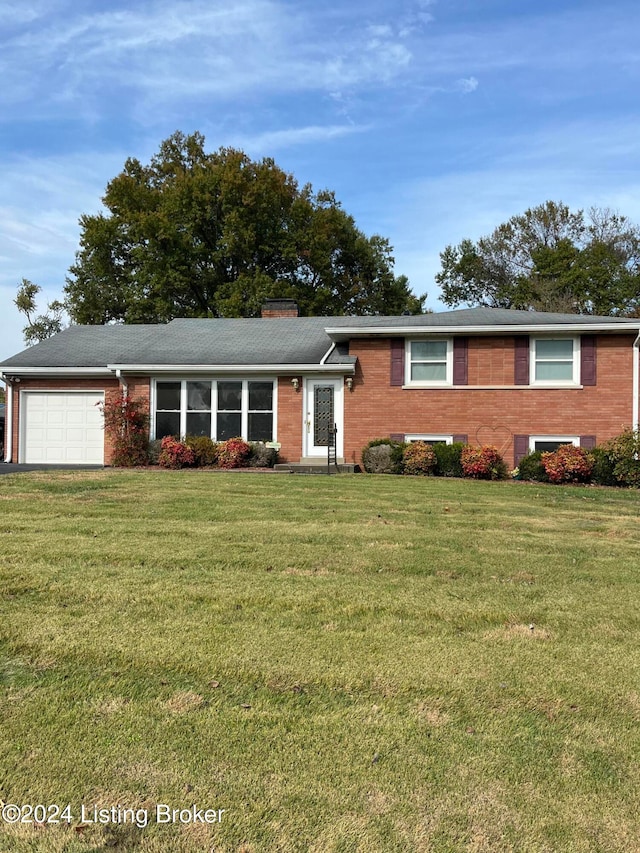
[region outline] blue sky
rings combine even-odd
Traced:
[[[406,274],[415,293],[428,293],[428,306],[441,309],[434,277],[445,245],[480,237],[513,215],[551,198],[577,208],[608,206],[640,222],[640,4],[635,0],[370,0],[325,0],[322,4],[305,0],[172,0],[89,2],[85,0],[5,0],[0,7],[0,333],[0,360],[22,349],[22,320],[12,302],[22,276],[43,286],[43,301],[59,297],[78,245],[80,214],[97,212],[106,183],[120,171],[128,155],[146,161],[174,130],[203,132],[209,151],[225,145],[242,148],[253,158],[269,156],[303,184],[332,189],[363,231],[387,236],[395,248],[397,274]]]

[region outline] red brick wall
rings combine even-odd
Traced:
[[[599,443],[632,425],[632,335],[597,336],[597,385],[580,389],[537,389],[525,386],[501,390],[477,389],[466,387],[439,389],[406,389],[390,386],[390,341],[383,339],[352,340],[349,354],[359,357],[353,393],[345,392],[345,460],[359,464],[362,447],[371,439],[397,433],[467,434],[470,443],[492,443],[499,447],[509,465],[514,459],[513,434],[595,435]],[[514,385],[513,337],[488,338],[469,339],[468,362],[468,385]]]
[[[298,462],[302,455],[302,408],[304,396],[304,389],[302,377],[298,377],[299,383],[297,393],[290,382],[293,377],[279,377],[277,384],[278,403],[277,426],[277,440],[282,444],[278,459],[283,462]]]
[[[20,390],[32,390],[53,391],[57,390],[82,391],[104,391],[106,399],[121,393],[121,388],[117,379],[108,377],[85,377],[77,379],[31,378],[23,378],[20,383],[13,385],[13,448],[12,455],[13,461],[17,462],[20,457],[19,437],[19,426]],[[148,378],[142,377],[133,378],[127,377],[128,392],[130,396],[143,403],[148,411],[150,392],[150,383]],[[105,436],[105,464],[109,465],[111,457],[111,449],[108,436]]]

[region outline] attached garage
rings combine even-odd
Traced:
[[[68,391],[63,392],[43,391],[22,391],[21,396],[21,462],[27,463],[92,464],[104,465],[104,434],[102,413],[98,404],[104,401],[104,392]]]

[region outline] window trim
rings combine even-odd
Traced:
[[[560,444],[570,444],[576,447],[580,447],[580,436],[572,435],[529,435],[529,452],[535,452],[535,446],[536,442],[557,442]]]
[[[453,444],[453,435],[427,433],[423,434],[412,433],[410,434],[405,434],[404,438],[405,442],[422,441],[426,443],[439,442],[443,442],[448,445]]]
[[[579,335],[560,335],[546,334],[548,335],[530,336],[530,371],[529,382],[530,386],[541,387],[580,387],[581,374],[581,339]],[[536,379],[536,364],[537,360],[536,355],[538,341],[547,341],[549,340],[571,340],[573,345],[572,358],[572,375],[571,379],[564,379],[540,380]]]
[[[407,338],[405,342],[405,380],[402,387],[419,388],[440,388],[453,386],[453,338],[440,335],[436,337]],[[444,380],[434,380],[428,381],[411,379],[412,374],[411,369],[413,362],[411,355],[412,353],[412,347],[414,343],[422,343],[426,341],[429,342],[446,342],[446,347],[445,366],[446,376]],[[424,361],[415,363],[426,363]]]
[[[187,381],[212,382],[211,403],[211,433],[217,434],[217,425],[218,381],[236,381],[242,383],[241,435],[244,440],[248,442],[248,407],[249,397],[248,382],[272,382],[273,389],[272,410],[273,419],[272,442],[277,442],[278,416],[278,377],[274,375],[219,375],[185,374],[178,377],[174,374],[152,376],[150,395],[150,440],[155,440],[156,433],[157,395],[157,384],[164,382],[180,382],[180,435],[182,439],[185,437],[187,409]],[[217,437],[211,439],[217,442]]]

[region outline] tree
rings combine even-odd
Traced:
[[[242,151],[226,148],[206,154],[203,135],[176,133],[163,142],[148,166],[128,158],[123,171],[108,184],[103,202],[107,212],[82,216],[80,247],[65,286],[67,308],[74,322],[96,324],[115,320],[130,323],[167,321],[175,317],[258,316],[265,297],[288,297],[296,299],[303,315],[420,313],[424,299],[411,295],[406,277],[394,277],[392,250],[387,240],[379,236],[366,237],[329,191],[314,193],[310,185],[300,188],[293,176],[284,172],[269,158],[254,163]]]
[[[456,247],[449,245],[441,254],[441,270],[436,276],[445,304],[454,307],[461,304],[586,314],[617,315],[634,315],[640,310],[640,229],[622,216],[607,209],[592,208],[586,215],[582,210],[571,212],[565,204],[548,201],[499,226],[490,236],[481,238],[476,244],[466,238]]]
[[[24,340],[28,346],[48,338],[62,330],[63,322],[63,315],[65,307],[60,301],[54,300],[48,304],[46,312],[37,316],[33,317],[37,309],[36,304],[36,297],[41,291],[41,287],[24,278],[18,289],[14,303],[20,312],[26,316],[28,324],[23,330]]]

